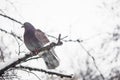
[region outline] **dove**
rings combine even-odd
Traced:
[[[43,32],[39,29],[35,29],[35,28],[31,23],[27,22],[25,22],[22,27],[25,29],[24,34],[24,42],[25,44],[29,51],[30,50],[32,52],[37,51],[37,49],[39,49],[43,47],[45,47],[43,46],[50,42],[46,36],[44,32]],[[54,48],[51,49],[44,52],[43,53],[41,57],[43,58],[48,69],[54,69],[59,66],[59,59],[54,50]]]

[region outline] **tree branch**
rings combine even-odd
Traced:
[[[99,73],[102,79],[105,80],[105,79],[103,75],[99,69],[96,63],[95,59],[90,53],[80,42],[80,40],[77,40],[78,44],[79,42],[81,46],[92,59],[95,67]]]
[[[19,59],[8,65],[2,69],[0,71],[0,76],[2,76],[5,72],[6,71],[11,68],[14,67],[22,62],[23,62],[29,58],[37,55],[38,54],[29,53],[31,54],[27,54],[23,57]],[[46,46],[42,48],[38,49],[38,52],[43,52],[41,51],[49,50],[54,47],[57,46],[63,45],[62,44],[61,40],[59,43],[54,43],[54,42],[49,45]]]
[[[12,35],[12,36],[17,38],[21,41],[23,41],[21,37],[12,32],[9,32],[5,30],[0,28],[0,32],[1,31],[5,33]]]
[[[0,13],[0,16],[2,16],[9,19],[18,23],[21,25],[23,25],[23,23],[13,18],[6,15]]]
[[[19,69],[26,69],[30,71],[38,71],[46,73],[50,75],[56,75],[61,77],[61,78],[65,77],[68,78],[72,78],[72,75],[67,75],[55,72],[45,70],[41,69],[28,67],[24,66],[19,66],[14,68]]]

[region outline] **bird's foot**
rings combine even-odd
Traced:
[[[39,53],[39,49],[37,48],[33,51],[32,52],[33,55],[37,55]]]
[[[35,54],[38,54],[39,53],[39,49],[37,48],[35,48]]]

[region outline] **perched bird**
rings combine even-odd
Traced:
[[[45,34],[43,34],[45,33],[38,29],[35,29],[33,25],[28,22],[25,22],[22,27],[25,28],[24,37],[24,42],[27,48],[32,52],[38,49],[43,47],[45,44],[49,43],[49,41]],[[59,59],[55,52],[53,48],[52,49],[46,52],[46,51],[42,54],[42,58],[43,58],[46,64],[48,69],[53,69],[57,67],[58,65],[59,67]]]

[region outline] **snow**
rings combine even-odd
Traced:
[[[20,55],[18,56],[14,56],[14,58],[12,58],[4,62],[0,62],[0,66],[1,64],[0,69],[0,70],[14,62],[23,57],[24,57],[24,55]]]

